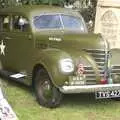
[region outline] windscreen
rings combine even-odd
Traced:
[[[82,31],[84,31],[84,25],[82,21],[78,18],[73,16],[64,15],[60,15],[62,16],[62,20],[63,22],[64,28],[71,29],[78,29]]]
[[[77,17],[66,15],[59,14],[57,15],[48,15],[34,16],[34,20],[33,20],[35,28],[38,29],[59,29],[63,28],[61,29],[75,30],[79,30],[83,32],[85,31],[85,26],[82,19],[81,19]]]

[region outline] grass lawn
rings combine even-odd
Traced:
[[[3,87],[4,93],[8,101],[11,105],[13,109],[16,113],[19,119],[20,120],[120,120],[120,101],[108,100],[97,100],[93,99],[95,98],[93,94],[89,94],[73,95],[65,95],[63,100],[61,106],[55,109],[50,109],[42,107],[37,103],[35,97],[32,92],[31,89],[25,86],[18,83],[13,82],[5,80],[2,80]]]

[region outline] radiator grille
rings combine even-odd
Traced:
[[[103,77],[105,68],[106,56],[106,52],[103,50],[89,49],[84,50],[90,55],[93,57],[96,62],[96,63],[98,66],[99,72],[101,77]],[[96,84],[96,76],[94,72],[92,67],[85,67],[86,73],[86,84],[91,85],[92,84]]]
[[[120,65],[112,65],[112,69],[111,73],[112,75],[116,74],[120,75]]]

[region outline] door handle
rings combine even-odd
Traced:
[[[5,37],[5,39],[9,40],[13,38],[10,37]]]

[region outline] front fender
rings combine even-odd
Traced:
[[[55,49],[45,49],[47,50],[43,50],[39,53],[39,57],[37,61],[37,64],[42,64],[46,70],[47,70],[50,77],[53,83],[56,87],[58,87],[62,86],[65,82],[66,81],[68,81],[68,75],[69,77],[68,73],[67,75],[62,73],[59,68],[59,61],[62,59],[70,58],[71,59],[75,62],[76,59],[83,58],[83,60],[87,61],[87,63],[91,65],[93,69],[95,74],[96,74],[96,79],[99,79],[99,74],[98,69],[96,63],[92,57],[93,56],[88,55],[86,52],[82,51],[81,52],[79,51],[80,52],[75,51],[71,53],[62,51],[63,50]]]
[[[111,49],[110,53],[111,51],[111,58],[110,56],[111,62],[111,66],[114,65],[119,65],[120,67],[120,49]]]
[[[89,66],[90,65],[92,68],[96,76],[96,81],[99,82],[100,79],[100,72],[99,71],[98,65],[96,63],[95,59],[93,58],[93,56],[91,56],[91,55],[84,51],[81,51],[81,52],[75,52],[77,56],[76,56],[78,60],[78,57],[80,58],[83,58],[84,61],[83,62],[86,61],[86,63],[84,64],[85,66]],[[78,57],[77,57],[78,56]]]
[[[111,54],[108,61],[110,62],[108,62],[109,64],[108,65],[111,73],[111,77],[113,81],[113,83],[120,83],[120,49],[111,49],[110,54],[111,52]]]
[[[53,83],[56,87],[58,87],[64,84],[64,83],[67,79],[67,75],[63,74],[62,73],[59,68],[59,62],[61,59],[70,58],[71,58],[70,55],[63,51],[56,49],[45,49],[47,50],[43,50],[39,53],[39,57],[37,61],[37,64],[42,64],[47,71]]]

